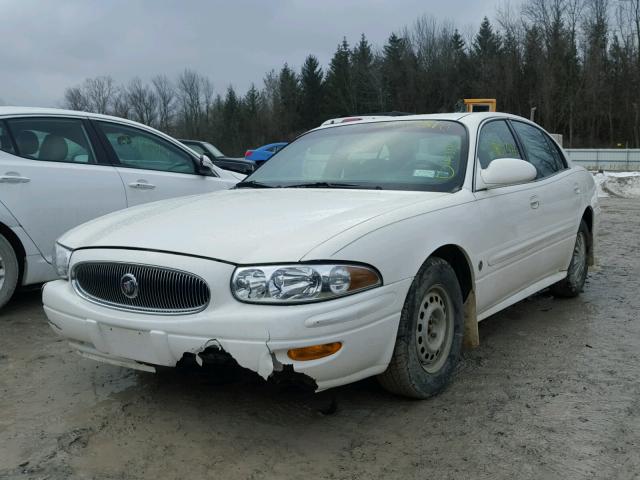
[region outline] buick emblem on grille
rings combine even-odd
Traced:
[[[135,299],[138,295],[139,288],[137,280],[133,274],[127,273],[121,277],[120,282],[120,288],[123,295],[130,299]]]

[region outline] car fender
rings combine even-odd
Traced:
[[[481,224],[475,220],[469,205],[475,199],[470,191],[461,191],[454,194],[444,196],[424,204],[418,203],[371,219],[343,232],[315,248],[302,259],[311,260],[334,259],[344,261],[356,261],[371,265],[381,272],[385,285],[414,277],[426,259],[439,248],[446,245],[455,245],[465,253],[473,278],[475,258],[469,231],[483,228]]]

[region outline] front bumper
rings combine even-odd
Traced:
[[[211,302],[205,310],[196,314],[169,316],[115,310],[89,302],[77,295],[68,281],[60,280],[48,283],[43,290],[44,309],[54,331],[69,340],[71,345],[86,356],[122,365],[148,369],[147,365],[175,366],[185,353],[198,354],[208,347],[216,347],[225,351],[243,367],[253,370],[266,379],[286,365],[291,365],[294,371],[312,378],[320,390],[352,382],[385,371],[392,355],[401,309],[412,279],[384,286],[347,297],[307,305],[250,305],[239,302],[232,297],[229,285],[234,266],[215,261],[162,253],[106,249],[102,250],[82,250],[74,252],[71,263],[90,260],[105,260],[142,263],[180,269],[197,274],[206,280],[212,292]],[[309,361],[293,361],[287,355],[288,349],[340,341],[344,345],[337,353],[321,359]]]

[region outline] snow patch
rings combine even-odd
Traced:
[[[594,174],[594,178],[597,187],[598,197],[605,197],[640,198],[640,172],[605,172]]]

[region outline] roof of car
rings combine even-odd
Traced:
[[[79,117],[89,118],[103,120],[108,120],[126,124],[151,131],[175,142],[176,140],[162,132],[148,126],[135,121],[119,117],[88,112],[52,108],[32,107],[10,106],[0,106],[0,118],[4,117],[19,116],[56,116]]]
[[[74,116],[80,116],[96,118],[112,119],[120,121],[125,119],[117,117],[87,112],[53,108],[32,107],[10,106],[0,106],[0,116],[25,115],[51,115]]]
[[[395,121],[430,120],[439,120],[460,121],[464,119],[464,123],[478,123],[487,118],[516,118],[522,120],[529,121],[521,117],[509,113],[497,112],[457,112],[453,113],[419,114],[412,115],[392,116],[365,116],[360,120],[351,120],[347,122],[339,122],[330,124],[324,123],[315,129],[335,128],[336,127],[364,123],[371,123]],[[352,117],[344,117],[350,119],[358,116]]]
[[[0,117],[11,116],[65,116],[91,118],[95,119],[117,121],[115,122],[123,123],[153,131],[167,137],[166,134],[146,125],[125,118],[83,111],[78,111],[54,108],[31,107],[11,106],[0,106]]]

